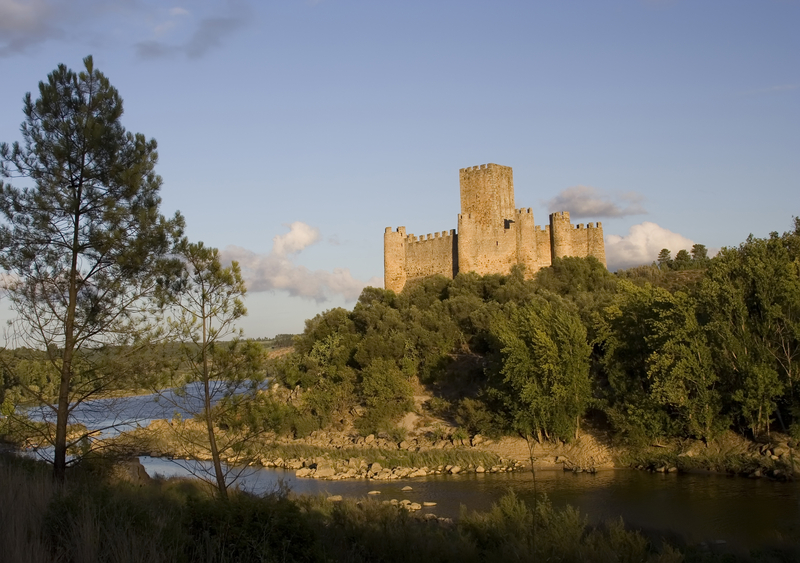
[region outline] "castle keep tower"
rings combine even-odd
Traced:
[[[515,264],[523,264],[529,277],[542,268],[551,265],[553,257],[576,256],[581,257],[594,256],[606,266],[602,227],[602,223],[572,226],[567,211],[550,215],[550,224],[543,228],[535,226],[531,208],[515,209],[512,168],[495,164],[485,164],[460,170],[461,212],[458,216],[458,233],[454,230],[438,232],[421,238],[407,233],[404,226],[394,231],[387,226],[384,236],[384,254],[385,288],[400,293],[407,282],[436,274],[452,278],[460,271],[473,271],[481,275],[496,273],[507,274]]]

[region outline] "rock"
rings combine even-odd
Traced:
[[[437,520],[437,516],[435,514],[431,513],[428,513],[423,516],[425,520],[431,521],[436,520]]]
[[[482,465],[479,465],[475,470],[476,473],[485,473],[486,470],[485,469]]]
[[[375,441],[375,437],[374,434],[371,434],[367,436],[364,441],[367,444],[371,444]]]
[[[483,436],[481,434],[477,434],[472,438],[471,442],[471,446],[475,446],[483,442],[484,440]]]
[[[789,451],[788,447],[778,446],[774,448],[773,447],[772,452],[773,456],[777,456],[779,458],[783,455],[789,453]]]
[[[138,458],[134,458],[134,459],[120,463],[115,472],[116,476],[121,480],[137,485],[142,486],[150,483],[152,479],[146,471]]]
[[[315,477],[320,478],[328,478],[333,476],[336,474],[336,470],[330,466],[318,466],[314,475]]]
[[[299,478],[308,477],[311,475],[312,471],[310,468],[306,467],[305,468],[301,468],[297,470],[296,469],[295,476]]]
[[[371,473],[376,474],[382,471],[382,466],[377,462],[373,462],[369,467],[370,474]]]
[[[678,472],[678,468],[674,466],[670,466],[668,470],[668,473],[674,473]]]
[[[379,495],[382,493],[378,490],[368,491],[368,495]]]
[[[398,448],[401,449],[405,450],[409,449],[410,445],[407,441],[403,440],[398,444]]]
[[[342,495],[334,495],[327,497],[327,500],[331,502],[339,502],[343,500],[343,499]]]
[[[410,486],[405,486],[400,490],[405,491],[411,491],[414,489]]]
[[[408,505],[408,507],[409,509],[415,511],[419,510],[423,507],[418,503],[412,503]]]
[[[456,465],[457,466],[453,466],[448,470],[450,474],[457,474],[461,472],[462,471],[461,467]]]
[[[426,507],[432,507],[437,505],[437,503],[435,502],[430,501],[426,501],[421,504]]]

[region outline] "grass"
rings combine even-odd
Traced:
[[[476,467],[480,465],[486,468],[502,464],[498,455],[489,452],[453,449],[449,450],[430,450],[415,452],[403,450],[349,448],[328,448],[303,444],[276,444],[265,448],[261,452],[263,457],[290,459],[310,459],[318,457],[323,457],[336,461],[346,461],[351,458],[364,459],[369,463],[378,462],[387,467],[425,467],[434,468],[439,466],[456,465],[463,467]]]
[[[332,502],[320,496],[291,498],[284,489],[259,497],[234,492],[227,501],[216,499],[207,486],[192,480],[169,480],[142,487],[101,481],[97,476],[79,469],[69,474],[66,485],[53,484],[47,465],[10,456],[0,456],[0,553],[4,561],[25,563],[244,562],[411,562],[476,563],[496,561],[520,561],[654,563],[706,563],[748,561],[775,563],[797,561],[800,553],[794,546],[762,552],[743,558],[690,548],[682,551],[663,542],[657,547],[618,520],[594,527],[587,525],[587,518],[574,508],[555,510],[544,497],[534,511],[510,492],[485,513],[463,510],[457,522],[430,521],[390,505],[367,499]]]

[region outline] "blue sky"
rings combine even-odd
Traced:
[[[749,235],[789,230],[800,201],[800,0],[424,1],[285,0],[281,1],[0,0],[0,141],[18,141],[23,96],[61,62],[77,70],[88,53],[125,99],[124,126],[158,140],[165,215],[179,210],[186,216],[189,237],[217,247],[244,264],[250,285],[245,333],[254,337],[301,331],[304,319],[333,306],[351,306],[363,285],[382,283],[384,227],[404,225],[410,233],[423,234],[457,227],[459,168],[492,162],[513,167],[517,207],[532,207],[537,224],[546,224],[548,212],[564,209],[584,216],[575,222],[603,221],[610,268],[652,261],[661,247],[677,250],[698,241],[711,248],[737,245]]]

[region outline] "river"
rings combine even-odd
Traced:
[[[594,523],[622,517],[626,524],[655,537],[679,538],[690,543],[704,542],[744,549],[792,539],[800,542],[800,482],[787,483],[714,474],[657,474],[622,469],[578,474],[559,471],[538,471],[536,477],[537,492],[546,494],[555,507],[575,506]],[[364,497],[371,491],[381,491],[375,498],[437,502],[436,506],[424,510],[441,516],[456,517],[462,505],[472,510],[488,510],[495,501],[510,489],[530,504],[534,499],[531,473],[443,475],[388,481],[347,480],[329,481],[296,478],[293,471],[252,467],[247,469],[237,485],[255,494],[272,491],[282,483],[298,494],[319,494]],[[193,411],[193,392],[168,393],[160,398],[150,395],[87,402],[75,410],[76,419],[104,435],[146,424],[154,419],[169,418],[177,411],[185,415]],[[141,456],[141,461],[150,475],[185,475],[209,470],[208,463]],[[401,491],[404,486],[412,486],[412,491]]]

